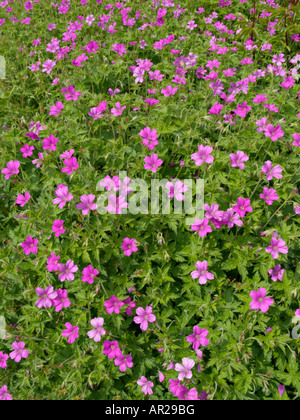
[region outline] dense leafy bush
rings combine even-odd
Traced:
[[[266,0],[179,1],[165,0],[110,3],[104,0],[64,0],[58,4],[43,0],[0,2],[0,53],[6,61],[6,77],[0,80],[1,142],[0,213],[0,313],[7,323],[0,340],[0,399],[198,399],[300,399],[299,341],[293,318],[300,312],[299,223],[300,206],[299,187],[300,106],[298,1]],[[204,179],[204,212],[190,227],[185,216],[172,211],[143,214],[120,213],[135,193],[130,189],[136,179],[143,179],[150,188],[151,180],[179,181]],[[165,186],[173,204],[187,194],[180,183]],[[103,193],[109,196],[106,215],[98,211]],[[121,194],[114,202],[113,191]]]

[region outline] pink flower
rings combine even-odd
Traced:
[[[5,385],[0,388],[0,401],[3,400],[1,401],[8,400],[13,400],[12,396],[8,393],[7,386],[6,387]]]
[[[122,246],[121,246],[124,251],[124,254],[127,256],[129,256],[133,253],[131,252],[136,252],[138,251],[138,247],[136,245],[137,242],[135,238],[131,239],[127,237],[123,239],[123,243]]]
[[[281,265],[276,265],[274,269],[270,269],[268,272],[271,276],[272,279],[275,283],[278,280],[282,281],[284,272],[285,270],[281,268]]]
[[[151,157],[145,157],[144,161],[145,163],[144,168],[147,170],[151,170],[152,172],[156,172],[158,167],[160,167],[162,164],[163,162],[160,158],[159,160],[157,154],[152,154]]]
[[[240,216],[237,212],[236,214],[232,208],[229,208],[223,215],[222,224],[227,224],[230,229],[233,228],[234,225],[241,226],[243,225],[243,223],[240,219]]]
[[[182,360],[182,364],[176,363],[175,368],[176,371],[179,372],[178,378],[181,382],[184,378],[191,379],[192,377],[192,373],[191,369],[194,367],[195,363],[192,359],[187,358],[183,358]]]
[[[165,87],[167,88],[163,88],[162,87],[161,92],[165,97],[168,97],[172,95],[175,95],[176,91],[177,93],[178,88],[177,86],[173,88],[172,85],[168,85],[168,86]]]
[[[114,359],[116,357],[119,347],[118,348],[118,343],[119,342],[115,341],[110,342],[109,340],[105,340],[103,344],[104,348],[103,350],[103,354],[108,355],[109,360],[110,359]]]
[[[284,136],[284,132],[282,130],[280,125],[279,125],[275,127],[273,125],[269,124],[268,124],[265,129],[265,135],[266,137],[270,137],[272,141],[277,141],[278,139],[279,138]]]
[[[204,146],[201,144],[202,145],[198,145],[198,152],[191,155],[191,159],[195,160],[195,165],[197,166],[201,166],[203,162],[210,163],[211,163],[214,161],[214,157],[209,154],[213,151],[213,147],[208,146]]]
[[[22,358],[26,359],[28,357],[29,353],[29,351],[24,349],[25,345],[25,343],[23,342],[15,342],[12,344],[12,348],[15,349],[9,355],[10,359],[15,360],[16,363],[18,363],[21,361],[21,357]]]
[[[132,357],[133,356],[129,355],[124,356],[119,348],[118,350],[117,348],[116,359],[115,358],[114,363],[117,367],[118,365],[121,372],[125,372],[128,366],[128,368],[134,367],[133,366]]]
[[[118,314],[120,313],[120,309],[124,304],[124,302],[123,301],[119,301],[116,296],[112,295],[110,299],[105,301],[104,304],[108,313],[111,314],[114,312],[114,313]]]
[[[48,264],[47,267],[48,271],[52,272],[53,271],[58,271],[58,267],[60,256],[57,256],[53,253],[50,254],[52,255],[48,258],[47,263]]]
[[[102,328],[104,321],[105,320],[101,317],[99,317],[91,320],[91,325],[95,328],[87,333],[87,334],[89,338],[93,338],[95,342],[100,342],[101,338],[101,335],[105,335],[106,333],[104,329],[105,328]]]
[[[69,193],[68,188],[68,187],[62,184],[59,184],[55,193],[55,194],[57,198],[53,199],[53,204],[58,204],[58,206],[61,210],[64,207],[67,202],[72,200],[73,199],[73,195]]]
[[[39,297],[35,304],[38,308],[42,308],[43,307],[48,308],[52,306],[53,304],[52,300],[53,301],[57,296],[57,292],[55,291],[54,290],[53,286],[49,286],[44,290],[45,289],[39,287],[35,289],[36,293]]]
[[[58,115],[64,107],[65,106],[61,103],[63,102],[58,101],[57,103],[56,101],[56,105],[52,106],[51,107],[49,115],[52,116],[50,115],[58,116]]]
[[[203,207],[204,210],[206,210],[205,217],[208,219],[215,219],[219,221],[221,221],[223,217],[223,212],[218,210],[219,209],[219,205],[213,203],[211,206],[211,207],[207,204],[206,203]]]
[[[70,306],[70,301],[67,297],[68,292],[66,291],[68,290],[58,289],[56,290],[57,296],[53,302],[53,306],[55,306],[55,312],[57,312],[61,311],[64,307],[66,308]]]
[[[63,330],[62,332],[62,336],[68,338],[68,343],[70,344],[74,343],[75,339],[77,339],[79,336],[79,327],[75,326],[74,327],[71,323],[67,322],[68,323],[65,323],[66,330]]]
[[[119,116],[122,115],[123,112],[126,107],[127,106],[124,106],[122,107],[120,102],[116,102],[118,103],[115,103],[115,108],[112,108],[111,110],[111,114],[115,116]]]
[[[49,137],[44,139],[43,142],[43,149],[46,150],[50,150],[55,151],[56,149],[56,144],[59,140],[54,137],[55,136],[51,134]]]
[[[181,193],[188,191],[188,186],[187,186],[181,181],[176,181],[175,186],[174,185],[172,182],[168,182],[166,183],[166,187],[169,191],[168,196],[170,198],[174,197],[179,201],[183,201],[184,199],[184,195]]]
[[[266,102],[267,100],[267,98],[265,94],[261,95],[262,94],[258,94],[253,100],[254,103],[259,103]]]
[[[91,265],[88,265],[88,266],[84,268],[82,273],[83,275],[82,280],[83,282],[87,282],[90,284],[92,284],[94,281],[94,277],[99,274],[99,271],[97,269],[93,269]]]
[[[278,391],[280,398],[282,396],[285,391],[285,387],[284,386],[280,384],[278,387]]]
[[[300,147],[300,134],[298,133],[296,133],[292,135],[294,139],[293,143],[291,144],[294,146]],[[299,115],[300,117],[300,114]]]
[[[153,382],[148,381],[145,376],[142,376],[137,382],[138,385],[141,386],[142,386],[142,391],[145,395],[149,394],[150,395],[154,394],[153,393],[152,387],[154,386]]]
[[[237,151],[237,153],[235,154],[230,154],[231,164],[232,167],[239,167],[240,169],[244,169],[246,164],[242,163],[249,160],[249,158],[245,153],[241,151]]]
[[[43,72],[47,72],[47,74],[50,74],[51,70],[52,70],[56,63],[55,61],[53,62],[52,60],[48,60],[46,61],[41,65],[44,67],[42,71]]]
[[[125,201],[125,197],[123,196],[116,197],[116,196],[117,195],[113,194],[108,197],[109,201],[109,203],[107,207],[106,205],[106,210],[110,213],[121,214],[123,208],[127,208],[128,207],[128,203]]]
[[[185,386],[181,386],[181,387],[177,395],[178,399],[183,400],[197,400],[198,398],[198,392],[195,387],[189,390]]]
[[[67,175],[71,175],[72,172],[77,170],[79,166],[77,162],[77,161],[76,157],[72,157],[69,159],[65,159],[63,163],[64,163],[65,167],[63,167],[61,171],[67,173]]]
[[[38,253],[38,249],[37,245],[39,241],[37,240],[39,239],[34,239],[30,236],[29,235],[26,239],[26,241],[22,242],[21,246],[23,249],[25,255],[29,255],[31,253]]]
[[[52,227],[52,231],[55,233],[55,237],[59,237],[62,234],[66,232],[66,231],[63,226],[64,222],[63,220],[56,219],[53,223]]]
[[[279,253],[286,254],[288,253],[288,248],[289,247],[285,246],[285,241],[279,238],[280,239],[277,239],[273,236],[271,240],[271,245],[267,247],[266,247],[265,251],[268,253],[271,253],[272,258],[277,259],[279,255]]]
[[[300,205],[299,204],[295,204],[294,207],[295,212],[296,214],[300,214]]]
[[[0,368],[4,369],[5,368],[7,367],[7,363],[6,363],[9,357],[9,355],[8,354],[4,354],[1,350],[0,352]]]
[[[263,193],[260,194],[260,198],[264,199],[268,205],[272,205],[273,201],[278,200],[279,198],[277,194],[275,189],[271,188],[272,189],[269,189],[266,187],[263,188]]]
[[[238,213],[240,217],[244,217],[246,214],[246,212],[252,212],[253,210],[251,206],[250,205],[250,201],[249,199],[245,199],[241,197],[239,197],[237,201],[237,205],[236,205],[232,208],[234,212]]]
[[[260,310],[264,313],[265,313],[269,310],[269,306],[273,304],[275,302],[270,297],[266,297],[266,289],[264,288],[259,288],[258,291],[251,291],[250,296],[253,300],[250,304],[250,308],[254,310]]]
[[[20,163],[19,161],[11,161],[7,163],[7,167],[5,169],[1,170],[1,173],[5,175],[5,179],[9,179],[11,175],[12,176],[15,175],[19,173],[19,169]]]
[[[158,374],[159,372],[159,381],[160,383],[164,381],[165,379],[165,375],[161,372],[159,370]]]
[[[135,319],[133,319],[136,324],[140,324],[140,327],[142,331],[146,331],[148,327],[148,322],[153,322],[156,320],[156,316],[153,314],[152,313],[152,308],[151,306],[147,306],[145,309],[145,311],[142,307],[138,307],[136,310],[136,314],[139,315],[133,318]]]
[[[282,178],[281,171],[282,173],[282,169],[280,165],[274,166],[272,169],[272,162],[270,161],[265,161],[265,165],[260,169],[265,173],[266,173],[266,179],[269,181],[273,179],[273,177],[280,179]]]
[[[208,233],[212,232],[212,230],[211,226],[208,225],[209,221],[210,220],[206,218],[200,219],[196,218],[194,222],[191,226],[192,231],[198,231],[198,232],[201,237],[205,237]]]
[[[140,131],[139,135],[142,137],[143,137],[143,144],[147,146],[151,150],[153,150],[156,145],[158,144],[157,137],[157,130],[155,129],[151,130],[150,127],[147,127]]]
[[[126,53],[126,49],[125,45],[116,43],[112,45],[112,49],[111,50],[116,52],[121,56]]]
[[[30,146],[26,143],[20,150],[22,152],[22,156],[25,158],[32,156],[33,152],[34,148],[35,150],[34,146]]]
[[[195,279],[199,278],[199,284],[206,284],[208,279],[214,279],[214,275],[208,272],[207,271],[207,262],[206,260],[202,262],[201,261],[197,261],[195,265],[197,269],[191,273],[192,278]]]
[[[62,264],[58,264],[58,271],[62,272],[61,273],[58,278],[59,278],[60,281],[63,282],[66,280],[71,281],[73,281],[75,277],[74,273],[78,271],[78,266],[76,265],[73,264],[75,263],[71,260],[68,260],[66,264],[67,265]]]
[[[25,195],[19,194],[15,202],[15,204],[19,204],[22,208],[23,207],[27,204],[31,197],[29,193],[26,190]]]
[[[193,334],[186,337],[186,338],[189,343],[193,343],[193,349],[197,351],[201,345],[205,347],[209,344],[210,340],[206,337],[209,333],[210,332],[206,329],[201,329],[197,326],[194,326],[193,329]]]
[[[82,214],[85,215],[87,215],[88,214],[90,210],[96,210],[97,208],[97,204],[93,202],[95,198],[95,195],[91,194],[87,195],[83,195],[80,197],[81,201],[81,203],[76,205],[76,208],[82,210]]]
[[[261,120],[257,120],[256,123],[259,127],[257,130],[257,132],[261,132],[265,131],[268,124],[268,119],[265,117],[264,116]]]
[[[248,111],[249,112],[251,110],[251,106],[248,106],[246,101],[244,101],[242,105],[238,104],[237,106],[237,110],[236,108],[235,113],[241,117],[241,118],[245,118]]]

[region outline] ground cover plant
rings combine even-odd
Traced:
[[[299,155],[300,137],[300,5],[298,0],[142,1],[66,0],[56,3],[46,0],[5,0],[0,2],[0,242],[0,400],[141,400],[238,400],[300,399],[299,353],[300,335],[300,234]],[[164,212],[161,199],[156,210],[127,211],[144,203],[134,188],[135,179],[150,187],[155,182],[167,180],[161,189],[171,201],[170,211]],[[187,224],[187,214],[175,212],[175,205],[197,201],[195,182],[203,180],[204,192],[202,210]]]

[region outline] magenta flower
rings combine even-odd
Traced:
[[[158,144],[157,137],[157,130],[155,129],[151,130],[150,127],[147,127],[140,131],[139,135],[142,137],[143,137],[143,144],[149,148],[151,150],[153,150],[156,145]]]
[[[259,127],[257,130],[257,132],[261,132],[265,131],[266,128],[268,124],[268,119],[265,117],[264,116],[261,120],[257,120],[256,123]]]
[[[77,170],[79,166],[77,162],[77,161],[76,157],[72,157],[69,159],[65,159],[63,163],[64,163],[65,167],[63,167],[61,171],[64,172],[65,172],[69,175],[71,175],[72,172]]]
[[[81,92],[79,91],[75,91],[75,89],[73,85],[71,85],[66,88],[61,89],[61,92],[65,94],[65,99],[68,101],[72,101],[70,100],[77,101],[78,99],[78,98],[81,94]]]
[[[131,252],[136,252],[138,251],[138,247],[136,246],[137,242],[136,239],[133,238],[131,239],[127,237],[123,239],[123,243],[121,246],[124,251],[124,254],[127,256],[129,256],[133,253]]]
[[[280,398],[282,396],[285,391],[285,387],[284,386],[280,384],[278,387],[278,391]]]
[[[279,138],[284,136],[284,132],[282,130],[280,125],[279,125],[275,127],[273,125],[269,124],[268,124],[265,129],[265,135],[266,137],[270,137],[272,141],[277,141],[278,139]]]
[[[92,202],[95,200],[95,195],[91,194],[87,195],[83,195],[79,198],[81,199],[81,203],[76,205],[76,208],[82,210],[82,214],[85,215],[87,215],[88,214],[90,210],[96,210],[97,208],[97,204]]]
[[[159,160],[157,154],[152,154],[151,157],[146,156],[144,160],[145,164],[144,167],[146,170],[150,170],[155,173],[157,170],[157,168],[161,166],[163,162],[160,158]]]
[[[21,361],[21,357],[22,358],[26,359],[28,357],[29,353],[29,351],[24,349],[25,345],[25,343],[23,342],[15,342],[12,344],[12,348],[15,349],[9,355],[10,359],[15,360],[16,363],[18,363]]]
[[[37,240],[39,239],[34,239],[30,236],[28,236],[25,241],[21,243],[21,248],[22,246],[25,255],[29,255],[31,253],[38,253],[38,249],[37,245],[39,241]]]
[[[3,400],[1,401],[8,400],[13,400],[12,396],[8,393],[7,386],[6,387],[5,385],[0,388],[0,401]]]
[[[213,151],[213,147],[208,146],[204,146],[201,144],[202,145],[198,145],[198,152],[191,155],[191,159],[195,160],[195,165],[197,166],[201,166],[203,162],[210,163],[211,163],[214,161],[214,157],[209,154]]]
[[[126,49],[125,45],[116,43],[112,45],[112,49],[111,50],[116,52],[121,56],[126,53]]]
[[[89,338],[93,338],[95,342],[100,342],[101,338],[101,335],[105,335],[106,333],[104,329],[105,328],[102,328],[104,321],[105,320],[101,317],[99,317],[91,320],[91,325],[95,328],[87,333],[87,334]]]
[[[203,207],[204,210],[206,210],[205,217],[208,219],[213,219],[219,221],[221,221],[223,217],[223,212],[219,210],[219,205],[213,203],[210,207],[207,203]]]
[[[142,376],[137,382],[138,385],[143,387],[141,389],[144,394],[147,395],[147,394],[152,395],[153,393],[152,387],[154,386],[153,382],[147,380],[145,376]]]
[[[128,368],[134,367],[133,366],[132,357],[133,356],[129,355],[124,356],[121,351],[120,349],[117,349],[116,357],[114,361],[115,366],[119,366],[119,370],[122,372],[125,372],[128,366]]]
[[[201,329],[197,326],[194,326],[193,329],[193,334],[190,335],[186,337],[186,338],[189,343],[193,343],[193,349],[197,351],[201,345],[205,347],[209,344],[210,340],[206,337],[209,333],[210,332],[206,329]]]
[[[19,194],[16,199],[15,204],[19,204],[21,208],[22,207],[23,207],[27,204],[31,197],[29,193],[26,190],[25,195]]]
[[[146,331],[148,327],[148,322],[153,322],[156,320],[156,316],[153,314],[152,313],[152,308],[151,306],[147,306],[145,309],[145,311],[142,307],[138,307],[136,310],[136,314],[139,315],[133,318],[133,319],[136,324],[140,324],[140,327],[142,331]]]
[[[104,304],[108,313],[111,314],[114,312],[114,313],[118,314],[120,313],[120,309],[124,304],[124,302],[123,301],[119,301],[116,296],[112,295],[110,299],[105,301]]]
[[[58,237],[62,234],[66,232],[66,228],[65,230],[63,225],[65,221],[56,219],[53,223],[52,227],[52,231],[55,233],[55,237]]]
[[[9,357],[9,355],[8,354],[4,354],[1,350],[0,353],[0,368],[4,369],[5,368],[7,367],[7,361]]]
[[[244,217],[245,216],[247,212],[252,212],[253,210],[251,206],[250,205],[250,201],[249,199],[245,199],[241,197],[239,197],[237,201],[237,205],[236,205],[232,208],[234,212],[238,213],[240,217]]]
[[[244,169],[246,164],[242,163],[249,160],[249,158],[245,153],[241,151],[237,151],[237,153],[235,154],[230,154],[231,164],[232,167],[239,167],[240,169]]]
[[[58,271],[58,268],[60,256],[56,256],[55,253],[51,253],[51,256],[48,258],[47,263],[48,264],[47,267],[48,271],[52,272],[53,271]]]
[[[211,226],[208,225],[209,221],[209,219],[205,218],[201,219],[196,218],[194,222],[191,226],[192,231],[198,231],[198,232],[201,237],[205,237],[208,233],[212,232],[212,230]]]
[[[248,106],[246,101],[244,101],[242,105],[238,104],[237,107],[236,111],[235,109],[235,114],[240,116],[241,118],[245,118],[247,113],[252,109],[251,106]]]
[[[19,169],[20,163],[19,161],[11,161],[7,163],[7,167],[5,169],[1,170],[1,173],[5,175],[5,179],[9,179],[11,175],[12,176],[15,175],[19,173]]]
[[[67,202],[72,200],[73,199],[73,195],[69,193],[68,188],[68,187],[62,184],[59,184],[55,193],[55,194],[57,198],[53,199],[53,204],[58,204],[58,206],[61,210],[64,207]]]
[[[75,263],[71,260],[68,260],[66,264],[67,265],[62,264],[58,264],[58,269],[61,273],[58,278],[59,278],[60,281],[63,282],[66,280],[71,281],[73,281],[75,277],[74,273],[78,271],[78,266],[76,265],[73,264]]]
[[[79,327],[75,326],[74,327],[71,323],[67,322],[68,323],[65,323],[66,330],[63,330],[62,332],[62,336],[68,338],[68,343],[70,344],[74,343],[75,339],[77,339],[79,336]]]
[[[261,169],[262,171],[262,172],[266,173],[266,179],[269,181],[273,179],[273,177],[280,179],[282,178],[281,171],[282,173],[282,169],[280,165],[274,166],[272,169],[272,162],[270,161],[265,161],[265,165],[263,165]]]
[[[214,275],[208,272],[207,271],[207,261],[202,261],[204,262],[198,261],[197,261],[195,265],[197,269],[191,273],[192,278],[195,279],[199,278],[199,284],[206,284],[208,279],[214,279]]]
[[[193,388],[189,390],[184,386],[182,386],[179,391],[177,395],[178,399],[183,400],[198,400],[198,392],[196,388]]]
[[[265,313],[269,310],[269,306],[273,304],[275,302],[270,297],[266,297],[266,289],[264,288],[259,288],[258,291],[251,291],[250,296],[253,299],[250,303],[250,308],[254,310],[260,310],[264,313]]]
[[[55,312],[57,312],[61,311],[64,307],[66,308],[70,306],[70,301],[67,297],[68,293],[67,290],[62,289],[58,289],[56,290],[57,296],[53,301],[53,306],[55,306]]]
[[[298,133],[296,133],[292,135],[294,139],[294,140],[292,144],[293,146],[297,146],[300,147],[300,134]],[[300,114],[299,115],[300,117]]]
[[[182,364],[176,363],[175,368],[176,371],[179,372],[178,378],[181,382],[184,378],[191,379],[192,377],[192,373],[191,369],[194,367],[195,363],[192,359],[187,358],[183,358],[182,360]]]
[[[272,205],[273,201],[275,201],[279,199],[279,197],[276,192],[276,190],[272,188],[270,189],[269,189],[266,187],[263,188],[263,193],[260,194],[260,198],[264,199],[268,205]]]
[[[159,381],[160,383],[164,381],[165,379],[165,375],[161,372],[159,370],[158,374],[159,372]]]
[[[271,253],[272,258],[277,259],[279,255],[279,253],[286,254],[288,253],[288,248],[289,247],[285,246],[285,241],[282,239],[277,239],[273,236],[271,240],[271,245],[267,247],[266,247],[265,251],[268,253]]]
[[[211,107],[209,111],[207,112],[210,114],[219,115],[224,106],[220,104],[217,101],[212,108]]]
[[[276,282],[278,280],[282,281],[284,272],[285,270],[281,268],[281,265],[276,265],[274,269],[271,269],[267,272],[271,275],[271,279]]]
[[[174,396],[178,396],[178,395],[180,392],[182,386],[180,381],[178,378],[177,380],[169,379],[169,384],[170,382],[169,388],[170,392],[174,394]]]
[[[51,106],[49,114],[49,116],[54,115],[54,116],[58,116],[60,112],[61,112],[64,107],[65,106],[61,103],[63,102],[58,101],[54,106]]]
[[[83,282],[87,282],[90,284],[92,284],[94,281],[94,277],[99,274],[99,271],[97,269],[93,269],[91,265],[88,265],[88,266],[84,268],[82,273],[83,275],[82,280]]]
[[[55,291],[54,290],[53,286],[49,286],[44,290],[44,289],[39,287],[35,289],[36,293],[39,297],[35,304],[38,308],[43,308],[41,307],[47,308],[51,307],[53,305],[53,301],[57,296],[57,292]]]
[[[47,60],[42,64],[43,68],[42,72],[47,72],[47,74],[50,74],[51,70],[52,70],[56,63],[54,60],[54,62],[51,60]]]
[[[295,204],[294,207],[295,212],[296,214],[300,214],[300,205],[299,204]]]
[[[122,115],[123,112],[126,107],[127,106],[124,106],[122,107],[120,102],[116,102],[118,103],[115,103],[115,108],[112,108],[111,110],[111,114],[115,116],[119,116]]]
[[[265,94],[261,95],[262,94],[258,94],[253,100],[254,103],[262,103],[267,101],[267,98]]]
[[[46,150],[50,150],[55,151],[56,149],[56,143],[57,143],[60,141],[54,137],[55,136],[51,134],[49,137],[44,139],[43,142],[43,149]]]
[[[184,199],[184,195],[181,193],[188,191],[188,186],[186,185],[181,181],[176,181],[175,186],[174,185],[172,182],[167,182],[166,184],[166,188],[169,190],[168,195],[169,198],[175,197],[177,201],[183,201]]]
[[[243,225],[243,223],[240,219],[240,216],[237,212],[236,214],[232,208],[229,208],[223,215],[222,224],[227,224],[230,229],[233,228],[234,225],[241,226]]]
[[[26,143],[20,150],[22,154],[23,157],[26,158],[32,156],[33,152],[34,148],[35,150],[34,146],[30,146]]]
[[[116,197],[116,196],[117,195],[113,194],[108,197],[109,203],[106,207],[106,210],[110,213],[121,214],[123,208],[127,208],[128,207],[128,203],[125,201],[125,197],[123,196]]]
[[[168,86],[165,87],[167,88],[163,88],[162,87],[161,92],[165,97],[168,97],[172,95],[175,95],[176,91],[177,93],[178,88],[177,86],[173,88],[172,85],[168,85]]]
[[[108,355],[109,360],[110,359],[114,359],[116,356],[119,348],[118,343],[119,342],[115,341],[110,342],[109,340],[105,340],[103,344],[104,348],[103,350],[103,354]]]

